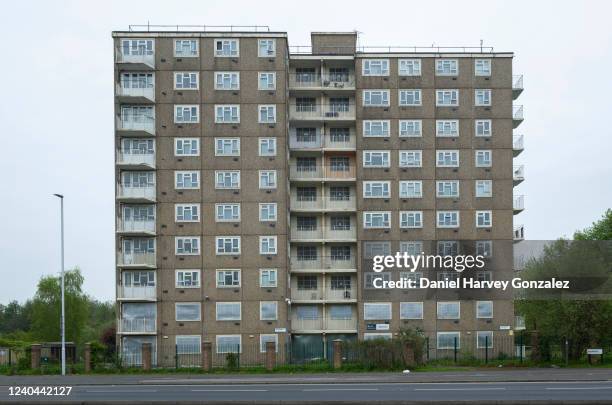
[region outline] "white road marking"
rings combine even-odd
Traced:
[[[608,389],[612,389],[612,386],[607,386],[603,387],[548,387],[545,389],[550,390],[595,390]]]
[[[263,389],[235,389],[231,390],[205,389],[193,389],[190,391],[195,392],[266,392],[269,390]]]
[[[415,391],[480,391],[499,390],[506,390],[506,388],[500,387],[496,388],[416,388]]]
[[[319,389],[304,389],[301,391],[377,391],[380,389],[376,388],[323,388]]]
[[[157,392],[157,390],[109,390],[105,390],[99,389],[101,390],[87,390],[84,392],[95,393],[133,393],[152,392]]]

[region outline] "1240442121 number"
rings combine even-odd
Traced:
[[[10,386],[9,389],[9,396],[69,396],[72,390],[72,386]]]

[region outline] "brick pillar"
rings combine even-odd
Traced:
[[[201,365],[203,370],[206,371],[211,371],[212,369],[212,345],[210,341],[203,341],[201,344],[202,348],[201,350],[202,360]]]
[[[39,344],[32,344],[31,347],[31,368],[34,369],[38,369],[40,368],[41,360],[41,345]]]
[[[150,343],[142,343],[141,349],[142,351],[142,356],[143,370],[151,370],[152,362],[152,344]]]
[[[276,364],[276,346],[275,342],[266,342],[266,360],[265,362],[267,371],[271,371],[275,368]]]
[[[415,365],[415,358],[414,349],[412,343],[406,342],[405,342],[403,346],[403,355],[404,365],[408,367],[411,367]]]
[[[536,363],[541,361],[540,341],[538,331],[533,331],[533,332],[531,336],[531,359]]]
[[[342,340],[338,339],[334,340],[333,341],[333,368],[336,369],[340,369],[342,366]]]
[[[86,343],[84,349],[84,369],[85,373],[90,373],[92,369],[91,358],[91,345],[90,343]]]

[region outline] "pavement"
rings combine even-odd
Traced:
[[[469,402],[474,403],[612,403],[612,369],[477,369],[473,371],[393,373],[353,373],[241,375],[174,374],[118,375],[28,376],[0,376],[0,403],[31,403],[134,404],[156,403],[207,404],[251,403],[260,404],[346,404],[350,403],[385,404],[407,404],[428,402],[445,403]],[[72,386],[69,396],[10,395],[11,387]]]

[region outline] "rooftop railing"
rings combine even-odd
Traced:
[[[152,24],[130,24],[127,29],[131,32],[139,32],[162,31],[181,32],[200,31],[204,32],[217,31],[242,32],[248,31],[249,32],[270,32],[270,27],[266,25],[174,25]]]
[[[482,46],[472,47],[453,46],[449,47],[445,46],[358,46],[354,47],[348,46],[320,46],[316,48],[323,54],[343,54],[366,53],[419,53],[493,53],[495,48]],[[290,53],[297,54],[312,54],[313,48],[311,45],[301,46],[289,46]]]

